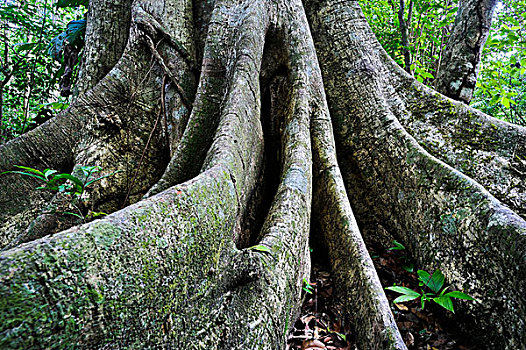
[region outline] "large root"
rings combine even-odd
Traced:
[[[385,90],[391,109],[401,123],[410,133],[428,152],[474,179],[481,184],[497,198],[522,217],[526,219],[526,128],[493,118],[463,104],[452,100],[421,84],[410,76],[397,65],[380,46],[377,41],[370,44],[375,45],[383,65],[383,71],[391,83]]]
[[[226,1],[221,4],[231,9],[225,13],[219,5],[215,15],[228,21],[234,18],[244,25],[254,26],[257,30],[244,34],[246,41],[224,41],[225,46],[235,43],[248,54],[234,57],[231,85],[223,102],[217,130],[205,162],[205,171],[193,179],[100,220],[2,253],[1,291],[5,297],[1,306],[2,336],[5,345],[10,347],[76,344],[94,347],[107,343],[109,347],[168,345],[189,348],[277,348],[284,340],[298,306],[302,280],[309,270],[308,243],[311,191],[311,164],[308,110],[293,100],[283,122],[283,177],[262,230],[261,248],[237,250],[238,231],[260,171],[262,151],[258,80],[267,18],[260,15],[269,12],[265,1],[240,4]]]
[[[423,269],[441,268],[450,283],[473,294],[480,301],[460,304],[461,314],[470,315],[463,321],[476,326],[473,332],[489,344],[506,344],[511,348],[526,344],[524,317],[526,300],[520,292],[524,287],[526,268],[524,261],[526,245],[526,223],[516,214],[496,200],[479,184],[433,157],[420,147],[399,123],[389,102],[394,98],[386,92],[389,80],[382,67],[381,55],[358,5],[352,2],[334,4],[327,1],[312,4],[309,11],[316,44],[325,80],[330,108],[333,117],[344,178],[354,207],[362,224],[378,222],[406,244]]]
[[[94,87],[78,98],[66,112],[45,125],[2,147],[6,157],[2,159],[0,170],[11,170],[14,163],[41,169],[51,168],[64,172],[71,172],[81,178],[81,166],[99,166],[105,174],[115,173],[86,191],[84,199],[88,204],[83,215],[87,215],[89,211],[109,213],[139,200],[159,178],[168,161],[170,147],[176,146],[185,127],[190,109],[187,98],[193,95],[195,81],[193,75],[194,44],[192,40],[192,9],[188,0],[178,0],[167,3],[161,9],[154,7],[149,14],[141,7],[148,5],[138,1],[133,8],[133,22],[128,43],[123,55],[110,72]],[[14,174],[0,179],[2,187],[2,207],[14,207],[1,216],[4,228],[0,247],[9,246],[54,233],[83,220],[61,222],[61,212],[77,212],[76,208],[57,209],[63,200],[34,190],[36,182],[16,179]],[[176,16],[172,27],[165,28],[159,25],[154,18],[162,18],[167,13]],[[11,204],[24,198],[28,198],[19,205]],[[49,160],[38,155],[44,151]],[[31,194],[27,196],[20,195],[24,190]],[[49,214],[57,210],[59,214]],[[95,40],[94,45],[101,44]]]
[[[100,220],[21,245],[0,254],[0,291],[4,297],[0,305],[0,340],[5,347],[46,347],[76,344],[85,348],[140,348],[162,346],[196,349],[281,349],[299,304],[302,280],[310,270],[308,243],[311,213],[322,228],[322,235],[347,313],[353,322],[361,348],[405,349],[357,224],[371,233],[371,224],[379,224],[405,243],[422,268],[440,267],[451,283],[464,288],[480,300],[458,308],[479,331],[495,336],[495,344],[523,345],[525,297],[513,294],[524,287],[524,252],[526,225],[522,219],[491,196],[481,185],[428,154],[398,122],[422,115],[414,97],[418,88],[431,100],[429,92],[385,67],[391,64],[377,47],[356,2],[311,1],[308,6],[330,104],[325,99],[325,89],[301,1],[221,0],[192,9],[188,0],[172,0],[157,8],[148,1],[138,1],[134,6],[129,44],[122,58],[100,83],[78,99],[69,111],[75,111],[75,122],[89,125],[80,137],[67,139],[73,151],[62,155],[76,172],[81,165],[102,165],[105,171],[124,170],[89,194],[95,206],[112,210],[139,199],[148,190],[148,197]],[[522,142],[521,129],[506,127],[511,138],[492,150],[511,160],[508,144]],[[196,57],[203,56],[198,88],[194,98]],[[209,22],[191,23],[192,14],[209,12]],[[17,152],[32,141],[15,141],[9,147]],[[202,50],[194,41],[193,25],[200,27],[196,37],[205,41]],[[508,204],[521,207],[520,196],[510,197]],[[167,15],[182,22],[162,21]],[[402,86],[414,92],[405,97]],[[337,160],[333,126],[339,151]],[[16,163],[32,156],[8,160]],[[11,200],[19,194],[13,186]],[[455,105],[452,116],[462,110]],[[504,273],[512,265],[515,273]]]

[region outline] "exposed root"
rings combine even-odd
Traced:
[[[367,25],[357,3],[333,5],[318,4],[317,11],[309,13],[316,30],[314,35],[320,58],[338,142],[340,161],[346,166],[342,172],[354,207],[360,220],[372,215],[408,246],[422,268],[440,267],[450,283],[463,287],[478,298],[480,302],[464,303],[460,306],[467,324],[476,324],[477,334],[486,341],[513,346],[524,343],[524,322],[515,310],[525,309],[526,299],[515,292],[523,288],[526,266],[523,259],[526,248],[526,223],[517,215],[501,204],[480,185],[427,153],[402,127],[393,113],[384,89],[388,84],[374,45],[368,46],[365,38],[370,38]],[[346,30],[335,29],[334,23],[345,23]],[[369,202],[358,201],[366,197],[375,199]],[[514,273],[509,273],[510,266],[514,266]],[[361,181],[357,188],[356,179]]]
[[[253,48],[253,55],[242,56],[232,73],[231,89],[222,105],[217,129],[205,162],[206,170],[195,178],[102,219],[4,252],[1,257],[2,292],[6,297],[1,319],[10,319],[6,313],[39,310],[45,317],[26,315],[32,321],[21,327],[12,324],[6,331],[8,341],[24,346],[58,344],[72,344],[118,347],[128,344],[184,346],[193,342],[195,335],[203,335],[197,348],[220,348],[243,349],[256,346],[271,349],[285,342],[287,320],[291,322],[299,302],[302,278],[308,273],[308,236],[311,194],[311,162],[309,128],[309,111],[304,88],[299,87],[290,104],[291,110],[283,122],[284,168],[282,181],[263,229],[262,246],[270,247],[268,251],[251,250],[239,251],[235,248],[236,231],[258,176],[262,152],[258,80],[267,18],[259,16],[247,16],[257,30],[241,34]],[[239,12],[221,13],[228,21],[240,14],[268,14],[264,1],[247,1],[237,8]],[[54,324],[70,314],[74,323],[59,327]],[[39,270],[54,277],[53,282],[36,277]],[[23,335],[36,328],[41,336],[37,339]],[[260,324],[263,319],[273,322],[268,328]],[[31,285],[28,290],[17,287]],[[45,302],[45,309],[36,307]]]
[[[381,224],[404,243],[423,269],[439,266],[450,282],[481,300],[457,308],[487,340],[518,347],[524,344],[526,299],[513,291],[526,288],[526,222],[495,199],[481,185],[428,154],[397,120],[411,129],[412,118],[424,113],[412,96],[402,96],[402,75],[392,75],[355,1],[307,1],[325,82],[321,75],[301,0],[218,0],[194,10],[207,12],[213,4],[209,24],[198,23],[207,30],[204,51],[193,43],[190,0],[167,0],[161,8],[138,1],[126,52],[108,75],[67,110],[74,116],[69,129],[83,134],[64,135],[57,129],[64,121],[58,119],[3,147],[8,157],[0,159],[0,170],[16,164],[44,167],[99,165],[105,172],[122,171],[89,193],[91,205],[115,210],[128,193],[133,204],[100,220],[0,252],[0,339],[12,347],[59,347],[74,344],[90,348],[159,347],[206,349],[281,349],[300,302],[302,280],[310,271],[308,239],[312,210],[323,229],[323,237],[348,315],[352,314],[361,347],[380,349],[405,349],[357,224]],[[509,145],[523,143],[523,130],[505,125],[495,134],[508,137],[493,148],[476,139],[475,146],[509,160],[525,152],[519,145],[511,155]],[[61,149],[60,160],[30,160],[40,151],[32,144],[48,134],[56,138],[42,143],[48,153],[55,142],[65,139],[73,151]],[[258,206],[261,176],[270,176],[272,193],[265,196],[268,203]],[[192,61],[202,53],[202,70],[193,107],[195,80]],[[270,208],[256,225],[245,225],[253,207]],[[9,186],[7,200],[14,203],[21,192],[16,187],[32,188],[30,182]],[[445,149],[452,148],[464,127],[455,127]],[[466,120],[486,118],[470,111],[465,111]],[[437,105],[444,111],[450,101],[441,99]],[[430,118],[442,134],[448,131]],[[454,104],[452,114],[465,113]],[[167,16],[182,23],[159,20]],[[262,111],[261,90],[267,105]],[[484,136],[488,128],[489,119],[483,123]],[[166,143],[166,133],[170,134],[170,151]],[[15,209],[10,213],[23,214],[25,209]],[[278,163],[265,169],[271,159]]]
[[[205,323],[216,300],[212,297],[215,283],[224,271],[219,266],[219,255],[223,249],[229,254],[229,245],[237,203],[231,178],[224,169],[214,168],[190,182],[165,192],[161,195],[129,207],[105,218],[22,246],[1,254],[1,288],[3,297],[2,320],[11,319],[10,313],[25,314],[23,326],[16,322],[6,329],[4,324],[2,328],[5,343],[27,348],[38,345],[44,347],[60,344],[87,344],[94,349],[110,340],[116,346],[138,342],[153,344],[161,341],[167,334],[171,334],[171,343],[182,345],[190,341],[179,332],[184,328],[191,334],[199,331],[200,322],[184,327],[185,319],[198,319]],[[25,335],[37,329],[40,335],[37,339]],[[67,316],[72,318],[72,323],[60,323]],[[40,276],[54,276],[52,282]],[[187,295],[187,287],[194,292]],[[189,295],[183,300],[177,298]]]
[[[526,219],[526,128],[499,120],[484,114],[461,103],[452,100],[421,84],[405,73],[387,54],[383,49],[378,48],[378,54],[384,65],[388,77],[394,90],[387,92],[391,109],[401,123],[420,144],[434,156],[479,182],[493,195],[521,216]]]
[[[324,241],[327,246],[333,272],[337,279],[346,315],[354,321],[353,326],[357,331],[357,340],[361,347],[375,349],[406,349],[395,322],[372,262],[366,249],[348,199],[338,165],[331,121],[323,90],[322,79],[312,41],[308,41],[302,45],[293,39],[287,41],[294,44],[289,47],[290,55],[296,58],[293,74],[298,84],[305,84],[306,90],[305,99],[309,101],[309,110],[312,118],[310,125],[313,151],[314,173],[314,193],[313,207],[316,218],[320,222]],[[290,21],[298,24],[298,28],[308,28],[306,20],[302,15]],[[309,76],[301,75],[306,71],[312,72]],[[304,13],[302,10],[295,13]]]
[[[161,98],[164,106],[165,132],[177,134],[180,127],[177,122],[186,123],[185,112],[182,108],[188,95],[193,93],[192,78],[186,60],[195,52],[192,44],[183,58],[171,56],[173,48],[165,42],[156,46],[152,54],[140,44],[145,35],[133,23],[129,40],[124,54],[110,72],[93,88],[78,98],[64,114],[1,148],[3,156],[0,165],[0,171],[10,170],[15,163],[41,169],[50,168],[64,172],[78,172],[81,166],[99,166],[107,173],[117,173],[110,178],[105,179],[84,194],[91,210],[109,213],[119,209],[123,202],[137,202],[158,179],[167,161],[168,145],[159,125]],[[61,219],[59,215],[50,215],[48,208],[41,210],[48,205],[53,206],[51,195],[35,191],[34,182],[25,179],[9,182],[13,175],[1,179],[3,188],[0,194],[0,207],[11,206],[15,209],[3,210],[0,219],[7,229],[0,241],[3,247],[16,237],[11,245],[57,232],[76,222]],[[165,73],[162,69],[163,63],[179,73],[170,76],[178,82],[183,81],[185,85],[159,89],[159,82]],[[185,40],[193,35],[187,22],[191,15],[182,15],[174,21],[181,25],[176,34],[185,37],[181,28],[187,28]],[[178,0],[164,7],[163,11],[169,12],[176,8],[191,12],[191,8],[181,3],[187,0]],[[173,90],[184,89],[184,93],[177,97],[173,97]],[[25,197],[19,196],[22,189],[31,194]],[[70,222],[65,227],[59,221]],[[152,56],[163,61],[156,63]],[[177,136],[169,138],[177,143]],[[31,215],[15,216],[24,212]],[[17,200],[21,205],[12,205]],[[141,9],[139,2],[135,8]]]

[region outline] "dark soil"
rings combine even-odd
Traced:
[[[337,297],[336,291],[339,286],[334,286],[326,264],[314,263],[311,273],[310,287],[304,286],[309,292],[304,291],[304,301],[300,315],[294,324],[289,334],[286,350],[300,349],[305,350],[331,349],[336,350],[353,350],[358,349],[354,341],[354,336],[349,322],[345,321]],[[427,302],[423,311],[419,299],[400,304],[391,303],[399,294],[390,291],[386,291],[395,319],[406,344],[410,350],[475,350],[474,341],[461,335],[454,314],[431,302]],[[385,248],[371,247],[369,251],[383,286],[399,285],[418,291],[418,278],[415,267],[413,272],[409,272],[411,264],[405,257],[405,250],[390,250]]]
[[[386,294],[399,329],[409,350],[450,350],[454,349],[467,350],[475,350],[474,341],[460,334],[461,329],[456,318],[456,315],[433,302],[427,302],[423,311],[419,299],[399,304],[391,303],[401,294],[386,290]],[[418,276],[416,272],[419,268],[407,259],[405,250],[389,250],[390,246],[386,248],[368,245],[370,254],[382,284],[385,287],[395,285],[407,287],[416,291],[420,291]],[[454,305],[460,302],[470,302],[466,301],[453,300]],[[432,274],[434,271],[426,271]]]
[[[288,340],[287,349],[315,350],[320,349],[345,350],[356,350],[349,323],[346,323],[341,314],[342,307],[339,304],[334,294],[335,289],[329,272],[320,265],[314,264],[311,273],[311,278],[310,287],[307,287],[304,280],[304,301],[300,315],[294,324],[289,335]],[[305,292],[306,288],[310,292]]]

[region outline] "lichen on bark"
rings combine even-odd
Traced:
[[[0,171],[9,170],[16,164],[76,171],[80,165],[101,165],[105,171],[124,170],[90,193],[93,207],[115,212],[99,220],[59,232],[41,230],[41,238],[0,253],[0,344],[7,348],[69,347],[96,348],[282,349],[299,306],[302,283],[310,271],[309,243],[310,227],[321,227],[319,247],[326,247],[344,306],[362,348],[406,349],[361,235],[383,230],[403,242],[422,268],[442,268],[450,283],[476,296],[480,302],[462,303],[458,309],[469,329],[487,344],[511,348],[524,345],[524,296],[515,291],[524,287],[526,228],[523,216],[525,188],[519,184],[511,194],[495,183],[505,176],[512,183],[525,179],[513,157],[524,158],[524,129],[513,127],[454,103],[422,86],[390,60],[370,31],[356,1],[309,1],[231,0],[192,2],[187,0],[136,1],[131,5],[128,41],[122,56],[102,79],[74,102],[63,115],[0,148]],[[21,201],[0,217],[3,227],[11,227],[0,235],[6,244],[38,215],[46,196],[32,203],[22,194],[33,187],[32,182],[17,183],[12,176],[0,178],[2,189],[0,209]],[[56,142],[66,142],[58,157],[44,156]],[[472,129],[476,134],[465,148],[462,140]],[[499,166],[496,175],[489,174],[496,161],[514,166]],[[486,190],[510,206],[509,210]],[[473,161],[462,162],[471,153]]]

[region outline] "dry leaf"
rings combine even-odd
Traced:
[[[312,340],[307,340],[302,343],[302,350],[317,350],[326,349],[326,347],[321,341],[314,339],[310,339]]]
[[[402,311],[408,311],[408,309],[405,305],[398,303],[393,304],[395,305],[395,307]]]

